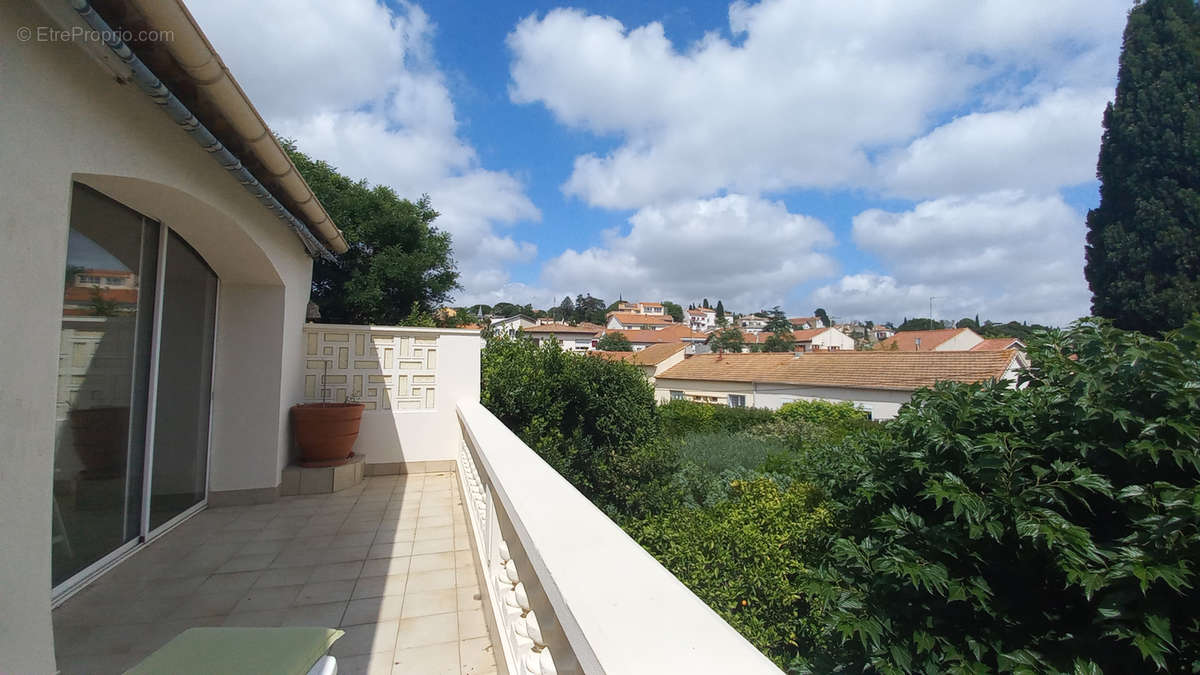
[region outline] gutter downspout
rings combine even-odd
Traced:
[[[94,9],[87,0],[69,0],[69,5],[88,25],[106,37],[105,43],[112,53],[130,69],[133,81],[148,96],[180,127],[207,152],[265,207],[272,212],[300,237],[310,257],[323,259],[336,263],[336,258],[313,234],[308,227],[279,202],[241,163],[183,104],[152,72],[117,35],[109,25]]]

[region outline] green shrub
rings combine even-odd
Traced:
[[[819,576],[804,587],[829,603],[833,624],[859,652],[846,668],[884,672],[1195,672],[1200,665],[1200,593],[1196,591],[1200,536],[1200,320],[1159,341],[1089,320],[1030,343],[1031,368],[1015,389],[1002,383],[970,384],[945,383],[917,393],[876,442],[866,444],[862,470],[850,480],[857,486],[838,516],[844,528]]]
[[[821,608],[797,591],[797,579],[809,573],[813,560],[819,561],[832,527],[831,516],[815,489],[798,483],[784,488],[767,478],[732,482],[730,498],[703,509],[675,509],[628,526],[628,532],[696,594],[756,646],[781,665],[787,665],[799,655],[812,651],[816,645],[831,642]]]
[[[662,436],[652,387],[635,366],[562,351],[555,340],[538,347],[525,337],[490,339],[482,355],[482,401],[485,406],[599,507],[615,517],[647,512],[676,502],[672,481],[678,466],[677,447]]]
[[[659,406],[663,432],[669,437],[680,438],[693,433],[739,432],[772,419],[772,412],[766,409],[752,408],[739,408],[681,400],[673,400]]]
[[[680,447],[680,468],[675,479],[675,483],[687,506],[707,506],[729,497],[730,482],[761,477],[760,469],[769,456],[787,452],[787,446],[778,440],[757,438],[744,433],[721,432],[692,434],[685,437]],[[789,482],[791,477],[777,476]]]

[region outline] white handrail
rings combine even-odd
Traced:
[[[522,673],[553,673],[558,663],[590,673],[781,673],[776,666],[661,565],[477,401],[459,401],[457,409],[467,443],[460,461],[469,513],[484,541],[478,543],[485,568],[497,615],[512,617],[512,626],[500,626],[502,651],[524,650],[521,654],[507,653],[503,656]],[[571,651],[570,658],[555,652],[553,665],[539,626],[552,626],[565,637]],[[536,586],[546,599],[554,616],[534,616],[525,586]],[[497,541],[497,516],[503,518],[514,541]],[[508,546],[521,548],[526,569],[517,569]]]

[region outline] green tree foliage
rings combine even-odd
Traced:
[[[866,413],[849,401],[833,402],[818,400],[799,400],[783,404],[775,413],[775,416],[782,420],[826,427],[839,427],[862,420],[868,419]]]
[[[499,302],[492,309],[494,316],[501,318],[512,317],[522,314],[529,316],[533,316],[533,310],[531,306],[527,305],[523,306],[505,302]]]
[[[426,195],[415,203],[398,197],[391,188],[380,185],[371,186],[364,180],[354,181],[323,161],[313,159],[296,149],[294,142],[284,141],[285,149],[332,219],[343,231],[350,250],[339,256],[337,264],[318,259],[313,268],[312,299],[319,307],[322,322],[391,325],[401,323],[415,302],[426,312],[444,303],[458,286],[450,235],[437,229],[433,224],[438,215]]]
[[[722,617],[780,665],[787,665],[796,655],[813,651],[815,646],[830,642],[820,610],[795,591],[794,580],[808,573],[806,561],[817,559],[832,526],[832,516],[816,490],[801,483],[783,487],[770,479],[762,478],[732,482],[730,498],[701,509],[679,508],[627,527],[631,535]]]
[[[946,383],[918,392],[882,435],[862,448],[862,467],[843,481],[856,487],[836,511],[843,529],[818,577],[805,588],[828,602],[836,626],[861,653],[845,664],[848,671],[909,672],[1193,672],[1200,660],[1196,561],[1200,556],[1200,325],[1197,319],[1161,341],[1089,321],[1030,344],[1032,366],[1015,389],[1004,383]]]
[[[570,297],[566,296],[558,306],[550,309],[549,312],[550,316],[559,321],[567,321],[571,320],[575,312],[575,307],[574,303]]]
[[[913,318],[907,319],[895,330],[900,331],[935,330],[945,328],[941,322],[926,318]]]
[[[1093,294],[1092,310],[1096,315],[1111,318],[1118,327],[1156,334],[1180,326],[1200,309],[1200,10],[1194,0],[1148,0],[1131,9],[1125,31],[1115,101],[1106,108],[1103,121],[1104,131],[1099,157],[1100,205],[1089,212],[1085,273]]]
[[[968,317],[964,317],[958,321],[955,325],[956,328],[969,328],[976,331],[980,329],[978,322]]]
[[[573,321],[577,323],[582,322],[589,322],[599,324],[605,323],[605,305],[602,299],[595,298],[588,294],[582,294],[577,296],[574,305],[574,310]]]
[[[707,298],[704,298],[702,302],[702,307],[705,308],[710,308],[709,302]]]
[[[780,353],[793,351],[794,347],[793,333],[789,330],[783,331],[772,332],[761,345],[761,352],[776,352]]]
[[[832,327],[833,323],[829,316],[824,308],[817,308],[814,312],[814,316],[822,321],[825,327]]]
[[[1026,342],[1039,333],[1050,330],[1049,327],[1038,324],[1031,324],[1012,321],[1003,324],[986,321],[977,331],[981,336],[989,338],[1000,337],[1014,337]]]
[[[526,337],[490,339],[482,354],[482,403],[591,501],[617,519],[650,512],[677,501],[671,482],[677,468],[677,447],[662,436],[652,386],[635,366],[563,351],[555,340],[549,340],[539,347]]]
[[[772,411],[760,408],[739,408],[680,400],[673,400],[658,406],[664,434],[673,438],[681,438],[689,434],[700,433],[730,433],[742,431],[771,420],[773,416]]]
[[[714,332],[708,339],[708,343],[713,351],[725,353],[740,353],[744,346],[744,338],[740,330],[734,326]]]
[[[633,352],[633,346],[627,337],[622,333],[609,331],[605,333],[597,342],[596,348],[604,351]]]
[[[726,312],[724,308],[722,300],[719,300],[715,309],[716,320],[720,323],[724,322],[726,319]]]
[[[683,308],[679,304],[665,300],[660,303],[664,306],[665,313],[673,318],[677,322],[683,323],[684,319]]]

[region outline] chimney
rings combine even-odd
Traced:
[[[914,343],[916,351],[919,351],[921,346],[921,338],[919,337],[915,337],[914,339]]]

